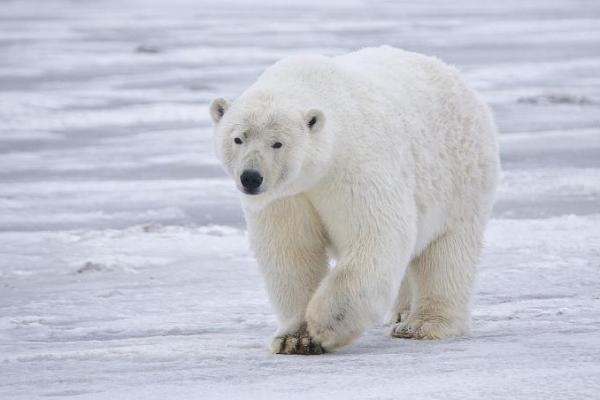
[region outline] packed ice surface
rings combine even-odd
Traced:
[[[401,399],[600,399],[600,3],[593,1],[535,1],[372,2],[276,1],[243,3],[228,1],[13,1],[2,2],[0,9],[0,399],[68,398],[77,399]],[[213,157],[207,103],[218,94],[234,99],[268,65],[283,56],[304,52],[334,54],[383,43],[438,56],[457,65],[493,107],[500,129],[504,173],[493,218],[489,225],[474,298],[472,336],[429,343],[389,338],[389,327],[377,325],[352,346],[321,357],[272,356],[267,346],[276,325],[255,263],[249,253],[237,194]]]

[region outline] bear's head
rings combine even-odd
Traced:
[[[322,176],[329,160],[331,143],[325,130],[325,117],[323,112],[317,109],[299,109],[292,103],[285,105],[268,97],[239,99],[231,104],[219,97],[210,104],[210,113],[215,129],[215,146],[217,155],[228,173],[236,183],[237,188],[246,195],[244,198],[248,203],[265,204],[274,199],[299,193],[305,191]]]

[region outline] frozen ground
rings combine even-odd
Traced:
[[[262,5],[235,5],[230,1],[0,1],[0,399],[68,398],[79,399],[401,399],[600,399],[600,4],[596,1],[454,1],[429,4],[304,1],[300,6],[271,1]],[[254,261],[249,256],[236,194],[212,156],[206,102],[216,94],[234,97],[272,61],[296,52],[340,53],[362,46],[384,43],[433,54],[457,65],[492,104],[500,127],[504,175],[494,216],[490,224],[475,297],[472,337],[434,342],[406,341],[387,337],[389,327],[376,326],[353,346],[321,357],[271,356],[266,347],[275,325]]]

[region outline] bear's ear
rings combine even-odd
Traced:
[[[322,111],[316,109],[312,109],[305,113],[304,121],[310,132],[317,132],[322,129],[325,123],[325,117]]]
[[[217,98],[211,102],[209,107],[210,113],[212,119],[215,124],[219,122],[224,115],[230,104],[225,99],[221,98]]]

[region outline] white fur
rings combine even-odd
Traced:
[[[395,304],[395,313],[402,316],[392,332],[393,336],[431,339],[463,334],[468,331],[470,295],[484,228],[490,212],[499,169],[496,131],[489,110],[454,69],[436,59],[385,46],[365,49],[338,57],[308,56],[289,57],[273,65],[231,105],[219,98],[210,108],[215,123],[217,155],[240,188],[240,173],[246,168],[256,169],[265,177],[260,195],[242,195],[251,244],[264,275],[268,292],[281,324],[274,340],[275,352],[294,352],[279,348],[282,337],[293,337],[306,321],[310,338],[328,351],[351,342]],[[270,147],[275,140],[284,144],[279,150]],[[243,145],[234,144],[234,137],[243,137]],[[310,128],[307,123],[316,115],[318,121]],[[328,269],[331,256],[336,267]]]

